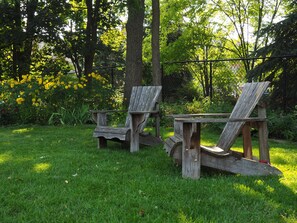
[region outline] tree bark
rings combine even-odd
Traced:
[[[152,70],[153,84],[157,86],[161,86],[162,85],[161,81],[162,81],[160,61],[160,42],[159,38],[160,26],[160,4],[159,0],[152,0]],[[162,99],[161,96],[160,94],[159,101],[163,100]]]
[[[126,63],[126,73],[124,91],[124,105],[128,105],[130,98],[131,91],[133,86],[141,85],[142,79],[142,71],[143,67],[142,60],[142,50],[143,32],[144,10],[144,0],[127,0],[128,12],[128,20],[126,25],[127,39]]]
[[[95,3],[94,10],[93,7],[93,2],[92,0],[88,0],[86,1],[87,9],[87,22],[86,33],[86,37],[85,56],[84,54],[85,62],[85,68],[84,73],[87,78],[88,74],[92,72],[93,63],[95,54],[96,44],[98,39],[97,32],[98,27],[97,23],[98,17],[98,12],[100,4],[100,0],[96,0]]]

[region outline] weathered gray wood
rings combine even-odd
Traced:
[[[153,136],[148,135],[147,140],[144,135],[138,136],[142,133],[150,115],[153,113],[157,121],[160,120],[156,117],[159,115],[158,111],[154,110],[158,98],[161,91],[161,86],[137,86],[132,89],[130,101],[128,109],[129,114],[126,119],[126,123],[124,128],[114,127],[107,126],[107,113],[112,111],[91,111],[93,119],[96,114],[96,121],[97,125],[93,133],[93,136],[99,138],[98,146],[101,147],[106,146],[106,140],[122,141],[123,143],[131,141],[130,145],[132,146],[131,152],[138,151],[137,144],[139,148],[139,143],[146,145],[153,145],[153,143],[158,143],[162,142],[159,137],[154,138]],[[144,117],[142,122],[137,124],[137,128],[132,126],[132,121],[131,116],[133,112],[143,112],[140,114],[135,114],[135,116],[143,116]],[[156,134],[160,134],[159,125],[161,124],[158,122],[155,124],[157,125]],[[132,133],[130,132],[133,127],[134,132]],[[137,121],[137,117],[133,122]]]
[[[252,112],[269,85],[269,82],[257,82],[253,83],[247,83],[244,85],[242,93],[238,99],[236,104],[229,118],[232,119],[241,118],[245,118],[249,117]],[[244,122],[228,122],[225,126],[218,142],[217,146],[227,151],[230,149],[239,134]]]
[[[145,113],[138,113],[134,114],[130,113],[130,122],[131,120],[130,126],[131,130],[130,147],[130,152],[138,152],[139,150],[139,135],[140,131],[139,127],[142,122],[144,121],[144,117]]]
[[[189,155],[184,153],[189,146],[191,136],[189,132],[193,131],[193,129],[189,130],[190,125],[205,123],[227,122],[227,123],[221,135],[217,146],[209,148],[210,147],[200,146],[200,142],[196,142],[202,150],[202,165],[227,171],[234,173],[240,173],[244,175],[261,175],[278,174],[282,173],[278,169],[264,163],[270,163],[268,141],[268,135],[265,109],[258,109],[258,117],[250,117],[250,115],[259,101],[268,86],[269,82],[261,82],[259,83],[249,83],[245,84],[243,91],[236,104],[231,114],[228,118],[210,118],[210,115],[206,115],[206,118],[201,118],[202,114],[186,115],[174,115],[174,136],[168,138],[165,142],[164,148],[168,154],[174,158],[176,163],[182,163],[182,166],[186,165],[191,166],[188,156]],[[252,147],[250,131],[251,126],[259,129],[260,162],[253,160]],[[242,153],[235,152],[230,150],[231,147],[241,130],[243,131],[244,146],[244,152]],[[184,125],[184,129],[180,128]],[[187,132],[182,132],[186,129]]]
[[[243,149],[244,157],[250,159],[254,158],[253,157],[252,151],[252,147],[251,130],[250,125],[246,124],[243,127],[242,131],[243,141]]]
[[[97,115],[97,122],[96,122],[98,127],[101,126],[107,126],[107,113],[105,112],[98,112]],[[107,146],[107,142],[106,138],[102,137],[98,137],[98,144],[97,142],[98,148],[103,148]]]
[[[93,133],[93,137],[103,137],[107,139],[113,139],[115,138],[124,141],[130,137],[129,132],[130,134],[130,128],[114,128],[107,126],[100,126],[95,129]]]
[[[216,169],[226,171],[232,173],[251,176],[255,176],[276,175],[280,175],[283,173],[276,168],[267,164],[263,163],[257,161],[244,158],[239,159],[237,156],[232,156],[232,155],[224,157],[216,157],[209,154],[203,152],[202,155],[202,159],[201,164],[204,166],[210,167]]]
[[[201,164],[201,157],[200,152],[201,154],[200,141],[200,124],[197,124],[197,128],[195,132],[193,132],[193,129],[192,124],[188,123],[183,123],[183,139],[182,150],[183,148],[182,155],[182,176],[185,178],[198,179],[200,178]]]
[[[268,140],[268,133],[267,122],[265,121],[258,123],[258,127],[259,145],[259,157],[260,161],[266,163],[270,163],[270,158]],[[258,107],[258,116],[264,118],[266,118],[266,110],[264,106],[264,105]]]

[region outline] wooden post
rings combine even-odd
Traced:
[[[97,113],[97,126],[107,126],[107,113],[105,112],[101,112]],[[98,149],[101,148],[103,148],[107,146],[107,140],[103,137],[99,137],[98,140]]]
[[[200,123],[197,123],[197,128],[195,132],[193,132],[192,123],[183,123],[183,136],[182,157],[182,176],[185,178],[198,179],[200,178],[201,164],[200,133]]]
[[[155,135],[156,137],[160,137],[160,116],[158,112],[155,116]]]
[[[260,162],[269,163],[270,163],[269,147],[268,142],[268,134],[267,121],[263,121],[258,123],[258,128],[259,146],[259,158]],[[258,116],[261,118],[266,118],[266,110],[265,106],[258,106]]]
[[[253,158],[252,149],[251,130],[250,132],[251,126],[247,123],[245,123],[242,130],[243,140],[243,149],[244,157],[250,159],[252,159]]]
[[[131,130],[130,145],[130,152],[138,152],[139,150],[139,126],[141,122],[142,122],[144,118],[144,114],[143,113],[139,114],[140,113],[135,113],[131,114],[130,112],[130,126]]]
[[[155,117],[155,135],[156,137],[160,137],[160,111],[159,113],[160,109],[159,107],[160,107],[158,103],[156,103],[155,108],[156,111],[158,111],[155,115],[154,113]]]

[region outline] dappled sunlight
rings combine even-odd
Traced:
[[[196,221],[193,221],[191,217],[187,217],[184,212],[180,211],[178,214],[178,217],[179,221],[177,222],[182,223],[192,223]]]
[[[35,164],[34,167],[34,171],[38,173],[44,172],[48,170],[51,166],[51,164],[47,163],[37,163],[39,164]]]
[[[174,134],[173,130],[172,132],[168,132],[164,133],[163,137],[165,138],[163,139],[166,139],[174,135]]]
[[[247,186],[243,184],[234,184],[234,189],[237,190],[243,194],[255,196],[261,196],[261,193],[260,193],[256,191],[250,187]]]
[[[29,132],[33,130],[33,128],[22,128],[18,129],[12,130],[12,133],[17,134],[25,133]]]
[[[11,160],[12,160],[12,155],[9,153],[8,152],[0,154],[0,164],[6,163],[7,162]]]
[[[280,148],[274,148],[273,150],[272,157],[271,157],[273,162],[279,164],[283,165],[281,164],[297,163],[297,153],[294,154],[294,153],[288,151],[288,153],[284,153],[284,151]]]
[[[260,186],[264,188],[265,188],[266,191],[270,193],[272,193],[276,190],[269,185],[265,185],[265,182],[263,180],[259,179],[254,181],[256,185]]]

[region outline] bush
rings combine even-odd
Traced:
[[[43,124],[47,124],[50,118],[50,123],[57,124],[58,119],[60,123],[69,124],[75,124],[87,122],[86,111],[89,109],[110,109],[118,106],[119,102],[118,97],[116,93],[102,76],[98,74],[93,73],[88,76],[89,80],[83,77],[79,79],[70,75],[45,76],[35,75],[24,75],[21,80],[8,79],[1,82],[0,89],[1,94],[0,105],[0,124],[30,123]]]
[[[168,127],[172,127],[173,125],[173,118],[170,117],[170,115],[177,114],[187,114],[208,113],[229,113],[232,111],[233,107],[232,103],[226,102],[222,102],[218,101],[212,102],[209,97],[206,97],[205,99],[199,100],[195,98],[192,102],[186,101],[179,101],[175,103],[168,103],[164,102],[162,103],[160,108],[161,112],[161,124]],[[214,122],[211,126],[215,129],[217,129],[221,130],[224,125],[224,124],[220,123],[216,124]]]
[[[274,138],[290,140],[297,141],[297,106],[294,111],[290,113],[285,114],[284,112],[278,110],[274,111],[268,111],[267,115],[268,119],[268,123],[269,137]]]

